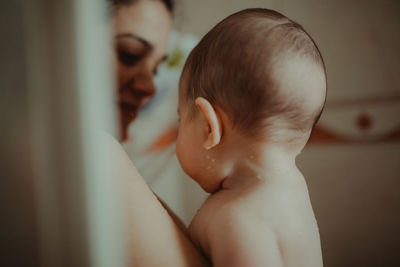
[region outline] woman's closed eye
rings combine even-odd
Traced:
[[[119,50],[118,53],[118,58],[120,62],[124,65],[128,67],[135,65],[141,58],[140,56],[132,53],[121,50]]]

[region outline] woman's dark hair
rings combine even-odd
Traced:
[[[122,6],[126,5],[130,5],[140,0],[108,0],[109,3],[114,7]],[[172,14],[174,7],[174,1],[172,0],[153,0],[155,1],[159,1],[163,3]]]

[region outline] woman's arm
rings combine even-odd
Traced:
[[[183,233],[187,236],[189,235],[188,230],[184,222],[172,211],[169,207],[158,195],[154,193],[160,203],[164,208],[175,223]]]
[[[113,137],[103,134],[101,141],[101,145],[106,149],[104,153],[108,153],[110,162],[114,169],[115,179],[122,179],[126,190],[126,199],[128,210],[131,220],[130,225],[131,247],[131,257],[133,266],[139,266],[143,267],[148,266],[209,266],[206,260],[184,233],[175,223],[166,210],[161,204],[140,175],[121,146]]]

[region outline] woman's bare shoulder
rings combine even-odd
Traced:
[[[134,266],[208,266],[207,262],[202,255],[177,225],[146,183],[119,142],[112,136],[106,133],[98,132],[94,138],[99,148],[99,153],[103,153],[108,161],[114,179],[122,181],[125,198],[126,209],[130,220],[130,237],[131,257]]]

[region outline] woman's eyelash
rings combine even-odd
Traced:
[[[140,56],[138,56],[138,55],[123,51],[118,51],[118,57],[120,61],[120,62],[126,66],[131,66],[138,62],[140,60]]]

